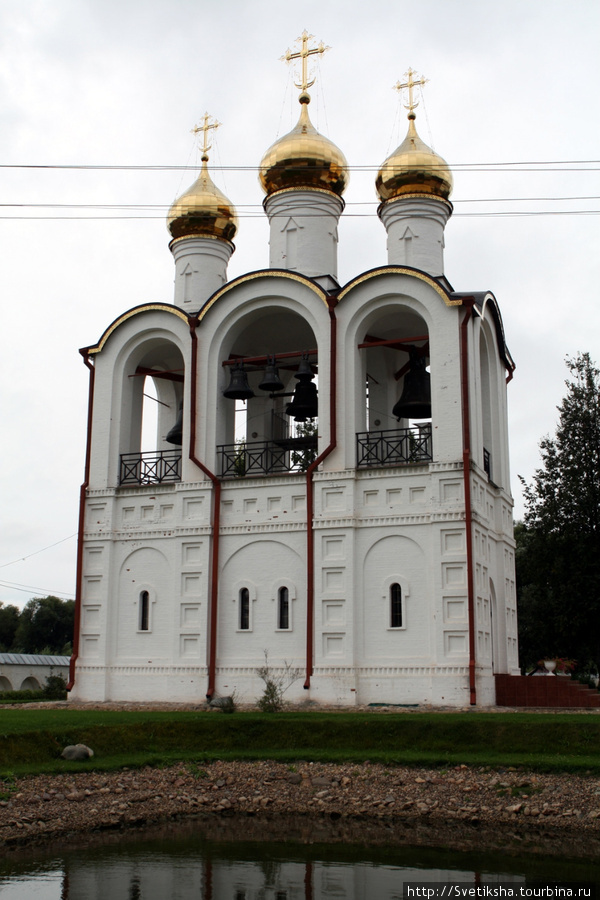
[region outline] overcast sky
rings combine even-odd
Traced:
[[[173,302],[173,265],[164,218],[171,201],[194,181],[195,173],[167,167],[194,165],[199,157],[191,130],[206,110],[222,122],[211,157],[214,181],[240,209],[240,225],[229,277],[268,265],[268,233],[256,168],[267,146],[296,123],[298,106],[288,67],[280,58],[305,28],[331,48],[320,63],[310,111],[314,125],[342,148],[353,170],[339,233],[339,279],[343,284],[363,270],[386,263],[386,232],[376,216],[375,170],[404,137],[407,121],[392,86],[411,67],[429,80],[417,113],[418,133],[453,166],[455,211],[446,228],[445,273],[456,291],[493,290],[502,311],[508,345],[518,367],[509,389],[511,459],[516,518],[523,512],[518,474],[529,480],[539,462],[538,440],[555,429],[566,376],[565,357],[586,350],[600,364],[600,114],[600,4],[595,0],[506,0],[500,4],[466,0],[307,0],[300,4],[255,0],[0,0],[0,261],[1,339],[0,574],[0,600],[20,605],[44,593],[74,596],[78,491],[83,475],[88,376],[77,348],[94,343],[119,312],[148,301]],[[165,170],[118,168],[157,165]]]

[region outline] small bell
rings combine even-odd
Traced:
[[[307,355],[305,353],[302,357],[301,362],[296,373],[294,377],[301,381],[304,380],[311,380],[315,377]]]
[[[229,386],[222,392],[226,398],[236,400],[247,400],[255,396],[254,392],[250,387],[247,380],[247,376],[245,371],[243,365],[238,363],[233,367]]]
[[[167,442],[178,446],[182,445],[183,408],[183,403],[180,401],[178,414],[175,423],[166,435],[165,440]]]
[[[431,417],[431,392],[430,375],[426,370],[426,362],[425,357],[419,356],[416,350],[410,349],[410,367],[404,377],[403,390],[401,396],[393,408],[392,414],[399,420],[403,418],[408,419],[425,419]]]
[[[278,370],[274,356],[267,358],[267,363],[264,374],[263,379],[259,385],[259,389],[267,392],[274,393],[284,390],[284,384],[280,379]]]

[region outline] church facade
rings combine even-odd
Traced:
[[[205,116],[202,170],[194,185],[172,205],[168,218],[175,269],[175,303],[146,304],[124,312],[93,345],[81,350],[91,378],[86,473],[81,495],[76,634],[70,677],[72,699],[201,701],[235,693],[239,701],[254,701],[264,687],[256,671],[266,663],[274,675],[289,676],[288,700],[352,706],[371,703],[487,706],[495,702],[494,673],[518,673],[512,505],[509,482],[506,386],[514,370],[495,297],[490,293],[455,292],[443,274],[444,229],[451,214],[452,175],[446,163],[422,142],[416,131],[411,72],[408,135],[377,173],[378,214],[388,235],[387,261],[341,285],[337,281],[337,231],[349,169],[341,150],[313,129],[304,54],[298,125],[265,152],[259,171],[270,228],[270,266],[229,281],[226,275],[238,223],[233,205],[214,184],[208,170],[208,120]],[[158,413],[154,448],[142,448],[142,422],[149,383],[153,383]]]

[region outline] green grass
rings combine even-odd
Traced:
[[[585,714],[486,713],[482,712],[450,713],[317,713],[295,712],[275,714],[242,713],[226,716],[218,713],[190,712],[86,711],[65,709],[10,709],[0,711],[0,773],[24,774],[171,764],[179,760],[194,761],[198,766],[213,759],[272,759],[292,763],[300,759],[331,762],[380,762],[384,764],[510,766],[549,771],[589,771],[600,775],[600,716]],[[64,745],[83,742],[94,749],[94,759],[83,763],[67,763],[59,757]]]

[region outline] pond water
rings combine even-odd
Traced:
[[[451,883],[487,889],[494,887],[534,890],[533,884],[570,884],[583,888],[578,900],[594,900],[600,881],[600,859],[566,859],[555,853],[518,855],[511,851],[460,850],[422,845],[435,839],[435,833],[415,835],[421,846],[394,843],[397,836],[391,828],[373,844],[357,842],[354,833],[346,843],[343,834],[334,835],[335,843],[321,843],[322,829],[305,822],[301,839],[287,840],[282,832],[279,840],[273,840],[273,828],[266,830],[263,841],[254,823],[248,827],[248,840],[227,840],[227,826],[223,822],[215,829],[205,823],[189,822],[178,825],[161,826],[138,834],[116,833],[89,840],[88,845],[51,847],[33,852],[12,852],[0,861],[0,900],[214,900],[401,900],[408,895],[406,883],[434,882],[442,886]],[[520,897],[541,897],[531,892]],[[478,843],[474,834],[471,843]]]

